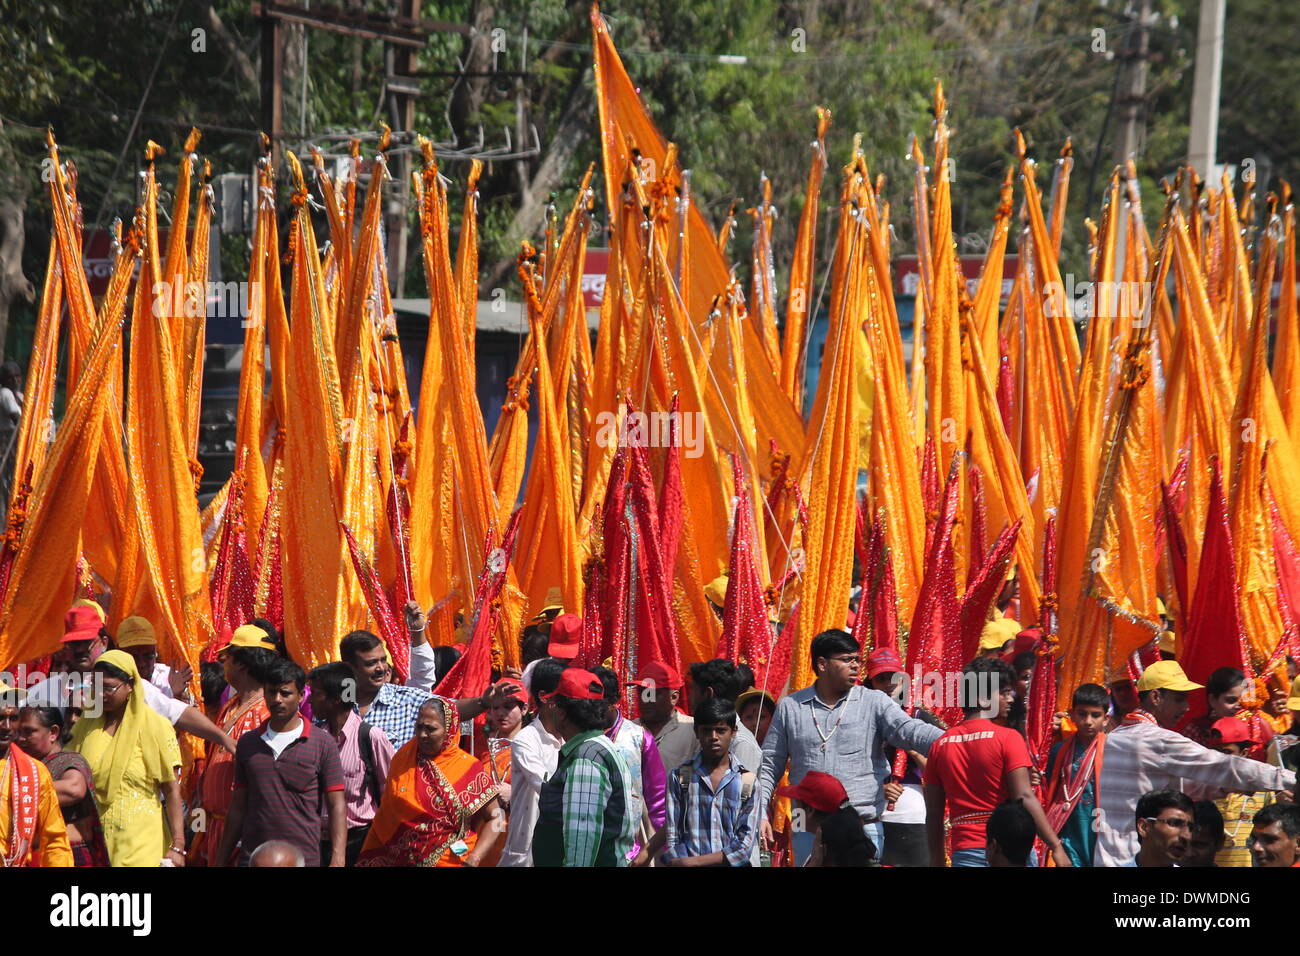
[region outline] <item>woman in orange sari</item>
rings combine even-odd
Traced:
[[[214,722],[236,742],[245,733],[257,729],[270,718],[263,696],[263,680],[271,665],[277,658],[270,638],[263,629],[251,624],[236,628],[229,643],[219,650],[218,659],[223,665],[225,680],[236,691],[222,708]],[[219,847],[226,818],[234,793],[234,755],[210,743],[207,764],[202,778],[200,804],[206,816],[206,827],[198,833],[190,851],[191,865],[213,865],[208,856],[209,849]],[[234,856],[232,860],[224,861],[224,865],[234,866]]]
[[[460,719],[454,702],[435,695],[423,704],[416,720],[414,737],[395,754],[381,803],[356,866],[477,866],[492,857],[505,821],[497,797],[497,788],[484,764],[460,748]]]

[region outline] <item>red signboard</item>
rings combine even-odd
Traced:
[[[893,266],[895,281],[895,294],[899,296],[916,297],[920,292],[920,273],[918,259],[914,256],[900,256],[895,259]],[[974,297],[979,277],[984,266],[985,256],[958,256],[962,275],[966,278],[968,295]],[[1018,272],[1018,254],[1007,254],[1004,260],[1001,297],[1005,299],[1010,293],[1014,279]]]
[[[609,249],[594,249],[589,248],[586,252],[582,281],[582,291],[585,305],[589,308],[599,308],[603,300],[609,256]]]
[[[83,260],[86,278],[92,297],[98,298],[106,293],[116,261],[116,256],[112,247],[112,234],[107,230],[94,230],[85,234],[83,241]],[[162,249],[166,248],[168,229],[159,228],[159,242]]]

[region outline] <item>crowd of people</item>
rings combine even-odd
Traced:
[[[6,866],[652,866],[656,867],[845,866],[1300,867],[1300,809],[1293,800],[1300,750],[1291,721],[1300,714],[1300,679],[1287,688],[1222,667],[1204,687],[1189,680],[1168,646],[1136,679],[1074,687],[1042,767],[1025,739],[1025,712],[1038,634],[1000,616],[986,626],[979,653],[957,681],[959,722],[911,705],[902,658],[892,646],[865,652],[846,630],[826,630],[811,641],[812,685],[783,695],[755,685],[751,668],[723,658],[692,664],[684,675],[658,660],[646,663],[630,682],[605,666],[577,667],[582,619],[551,605],[521,635],[523,669],[498,672],[480,697],[452,699],[437,692],[457,656],[424,640],[425,614],[409,603],[410,675],[399,685],[384,641],[358,630],[340,640],[337,660],[306,671],[286,655],[282,635],[262,618],[238,628],[199,671],[200,701],[187,699],[194,675],[189,662],[159,663],[157,634],[148,620],[130,616],[110,635],[99,606],[83,599],[68,610],[61,647],[45,675],[23,687],[0,686],[0,853]],[[183,754],[178,731],[203,742]]]

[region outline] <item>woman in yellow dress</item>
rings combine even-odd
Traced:
[[[147,705],[142,687],[143,681],[130,654],[115,649],[100,656],[94,667],[98,681],[102,679],[101,712],[98,716],[82,716],[75,725],[69,749],[79,752],[89,762],[95,780],[107,782],[94,790],[111,866],[185,866],[183,809],[177,774],[182,762],[176,735],[169,722]]]

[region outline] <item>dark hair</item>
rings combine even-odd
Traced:
[[[279,687],[288,683],[294,683],[300,692],[305,688],[306,680],[306,674],[300,666],[292,661],[284,659],[277,659],[275,663],[269,668],[264,680],[264,686]]]
[[[444,679],[460,658],[461,652],[457,646],[439,646],[432,649],[435,662],[435,687]]]
[[[1135,816],[1135,820],[1157,817],[1159,813],[1165,809],[1174,808],[1186,812],[1189,817],[1194,817],[1194,808],[1192,800],[1185,794],[1180,791],[1169,789],[1162,789],[1148,792],[1142,795],[1137,802]]]
[[[829,815],[820,825],[820,835],[825,850],[824,865],[834,867],[864,867],[873,865],[876,849],[873,843],[865,834],[862,821],[855,809],[848,805]]]
[[[376,635],[368,631],[362,630],[355,630],[346,635],[340,642],[339,646],[340,656],[343,661],[351,665],[359,654],[372,650],[382,643]]]
[[[991,814],[986,824],[986,842],[995,842],[1004,856],[1016,865],[1024,865],[1032,848],[1036,833],[1035,823],[1029,811],[1024,807],[1022,798],[1000,803]]]
[[[710,698],[703,701],[694,713],[694,724],[697,728],[703,725],[725,724],[734,730],[737,725],[737,714],[731,702],[723,699]]]
[[[349,682],[356,683],[354,673],[349,665],[341,662],[331,662],[315,667],[308,676],[308,680],[328,697],[338,701],[342,701]]]
[[[1085,683],[1076,688],[1072,696],[1071,707],[1098,707],[1104,710],[1108,710],[1110,699],[1106,689],[1097,684]]]
[[[525,629],[521,644],[521,663],[525,667],[535,660],[539,660],[548,657],[549,635],[533,628]]]
[[[1272,803],[1256,813],[1253,819],[1253,826],[1263,828],[1278,823],[1285,834],[1292,839],[1300,836],[1300,806],[1290,803]]]
[[[1222,845],[1225,832],[1225,823],[1221,812],[1215,803],[1209,800],[1194,801],[1193,808],[1193,828],[1198,831],[1205,830],[1212,836],[1213,845],[1217,848]]]
[[[207,706],[218,706],[221,696],[227,686],[222,665],[216,661],[205,661],[200,664],[200,684],[203,703]]]
[[[589,669],[603,685],[604,699],[607,705],[617,705],[621,697],[621,683],[616,673],[612,669],[601,666]]]
[[[1027,669],[1032,669],[1037,657],[1035,651],[1024,651],[1014,656],[1012,662],[1012,668],[1017,675]]]
[[[107,661],[99,660],[93,665],[93,670],[107,676],[112,677],[129,685],[133,685],[133,680],[130,674]]]
[[[989,675],[996,691],[1013,686],[1016,680],[1016,674],[1012,667],[998,657],[979,657],[967,665],[963,672],[958,690],[962,708],[967,712],[982,711],[987,703],[978,700],[978,692],[985,681],[980,679],[982,675]]]
[[[1239,669],[1232,667],[1222,667],[1215,670],[1207,680],[1205,689],[1207,696],[1220,696],[1237,686],[1246,682],[1245,674]]]
[[[604,699],[590,700],[565,697],[557,694],[553,699],[563,713],[580,731],[604,730],[609,722],[609,714],[608,705]]]
[[[753,670],[748,664],[742,663],[738,663],[736,666],[738,682],[742,692],[752,687],[756,686],[756,676]]]
[[[64,744],[70,739],[71,735],[70,723],[62,710],[56,707],[38,706],[25,706],[20,711],[20,718],[29,714],[35,716],[46,729],[51,729],[56,726],[60,728],[59,743]]]
[[[283,658],[278,657],[275,652],[263,647],[256,647],[236,646],[229,649],[228,653],[233,661],[243,667],[254,681],[260,684],[264,684],[273,667]]]
[[[533,667],[530,679],[530,690],[532,695],[540,699],[541,695],[552,693],[558,688],[562,673],[568,667],[568,662],[557,658],[547,657],[538,661]]]
[[[837,654],[856,653],[860,651],[860,646],[849,633],[841,629],[830,629],[816,635],[811,642],[810,653],[811,663],[815,670],[816,661],[820,658],[828,658]]]
[[[283,657],[288,657],[285,645],[285,638],[283,634],[272,622],[267,619],[258,617],[247,622],[262,629],[266,633],[276,649],[275,653]]]
[[[748,688],[748,684],[741,686],[737,666],[731,661],[721,658],[690,664],[690,676],[693,683],[701,690],[711,690],[714,697],[731,701]]]

